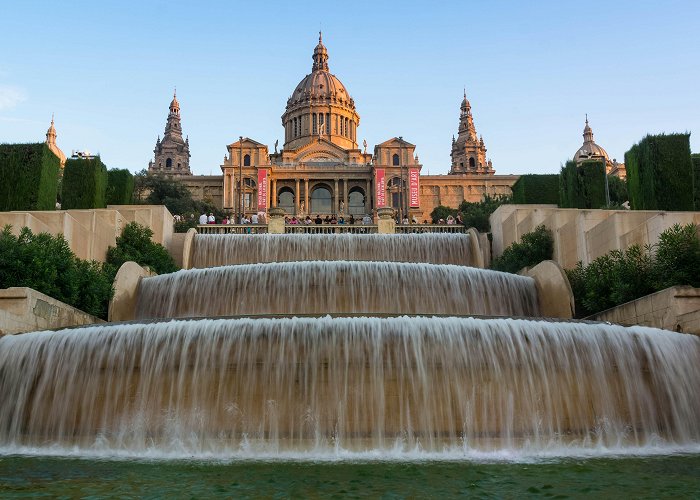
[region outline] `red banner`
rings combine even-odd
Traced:
[[[258,169],[258,211],[267,211],[267,196],[268,192],[267,179],[267,170],[263,169]]]
[[[386,194],[385,173],[385,169],[375,169],[375,185],[376,193],[375,197],[376,201],[376,208],[386,207]]]
[[[409,168],[409,195],[410,207],[420,207],[419,198],[419,169],[415,168]]]

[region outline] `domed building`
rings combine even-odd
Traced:
[[[594,141],[593,132],[590,126],[586,114],[585,124],[583,134],[584,141],[582,145],[576,152],[573,157],[574,161],[579,165],[585,161],[590,160],[601,160],[605,162],[607,174],[625,179],[627,174],[624,163],[619,163],[614,159],[611,161],[606,150]]]
[[[57,135],[56,129],[54,123],[54,117],[52,116],[50,127],[47,131],[46,136],[46,143],[53,154],[59,158],[60,164],[60,168],[63,169],[65,165],[66,160],[66,156],[63,152],[57,145],[56,141]]]

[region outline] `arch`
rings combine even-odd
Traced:
[[[167,158],[166,161],[166,169],[171,169],[172,167],[172,160],[171,158]]]
[[[332,190],[327,186],[322,184],[315,186],[311,193],[310,205],[312,213],[319,214],[329,214],[333,212],[332,195]]]
[[[366,208],[366,196],[364,190],[358,187],[353,187],[348,194],[348,204],[347,213],[354,216],[363,215],[369,211]]]
[[[293,190],[289,187],[283,187],[278,190],[277,201],[277,207],[284,209],[286,214],[295,214],[295,195]]]
[[[392,159],[392,165],[394,166],[398,166],[400,165],[400,161],[399,156],[398,154],[393,154]]]
[[[472,157],[470,157],[469,162],[469,167],[471,168],[475,168],[475,159]]]
[[[251,158],[249,154],[245,154],[247,155],[244,155],[243,166],[250,166],[251,164]]]

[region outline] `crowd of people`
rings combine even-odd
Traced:
[[[285,216],[285,224],[294,225],[321,225],[325,224],[336,225],[353,225],[357,224],[366,225],[370,225],[374,223],[372,218],[369,214],[365,214],[361,217],[356,217],[351,214],[346,218],[342,215],[337,216],[334,214],[323,217],[319,214],[314,216],[308,215],[304,217],[290,216]],[[199,217],[199,225],[214,224],[221,224],[225,225],[234,224],[267,224],[265,211],[261,211],[256,214],[251,214],[250,217],[244,215],[237,221],[236,217],[227,215],[222,218],[217,219],[213,213],[202,213]],[[463,225],[462,215],[457,213],[456,217],[450,215],[445,219],[441,218],[435,223],[439,225]],[[401,219],[398,216],[395,221],[398,225],[405,225],[432,224],[428,220],[424,219],[421,224],[415,214],[410,221],[408,217]],[[184,216],[176,215],[173,217],[176,223],[184,220]],[[189,217],[194,218],[194,213]]]

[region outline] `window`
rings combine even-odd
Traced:
[[[470,157],[469,162],[470,169],[475,167],[475,161],[473,157]]]
[[[178,163],[177,166],[177,170],[181,170],[181,163]]]
[[[311,205],[311,212],[317,214],[329,214],[333,212],[331,190],[325,187],[317,187],[312,191],[310,203]]]
[[[245,154],[247,155],[244,155],[244,159],[243,166],[250,166],[251,164],[251,159],[249,154]]]
[[[244,205],[245,209],[250,209],[251,207],[251,205],[252,193],[245,193],[244,198]]]
[[[395,166],[399,166],[400,163],[398,154],[393,154],[392,159],[392,165]]]
[[[167,158],[166,161],[166,169],[171,169],[172,167],[172,160],[171,158]]]
[[[297,118],[294,118],[293,121],[293,137],[297,137],[298,133],[297,122]]]
[[[317,115],[318,114],[314,113],[312,115],[312,132],[313,134],[317,134],[318,127],[317,124]]]

